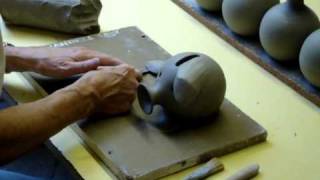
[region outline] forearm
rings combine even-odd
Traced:
[[[30,71],[37,69],[38,62],[36,53],[35,48],[27,48],[6,46],[4,50],[5,51],[6,59],[6,68],[8,72],[17,71],[17,72]]]
[[[95,103],[92,94],[88,93],[87,94],[79,93],[76,89],[68,87],[57,92],[41,100],[32,103],[28,103],[9,108],[0,112],[0,163],[15,158],[19,155],[31,149],[44,141],[68,125],[88,115],[94,109]]]

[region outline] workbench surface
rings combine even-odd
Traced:
[[[107,31],[128,26],[137,26],[160,45],[172,54],[187,51],[192,51],[206,53],[216,60],[222,67],[225,73],[227,81],[227,92],[226,97],[243,111],[267,129],[269,134],[267,142],[220,158],[225,166],[225,171],[210,178],[223,179],[242,167],[255,162],[260,164],[262,173],[255,179],[279,179],[283,180],[304,179],[312,180],[319,178],[320,157],[320,109],[294,91],[289,87],[248,59],[237,50],[209,30],[169,0],[102,0],[103,8],[100,20],[102,31]],[[113,179],[107,169],[85,146],[80,138],[68,127],[50,139],[57,146],[85,179]],[[45,45],[74,37],[45,31],[22,28],[8,28],[2,24],[4,40],[19,46]],[[20,104],[42,98],[43,92],[29,83],[20,73],[12,73],[5,76],[5,86]],[[306,0],[306,4],[312,7],[320,17],[320,1],[314,0]],[[165,178],[166,179],[181,179],[191,172],[194,168],[187,170]]]

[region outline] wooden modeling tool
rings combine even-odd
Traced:
[[[213,158],[204,165],[197,169],[185,178],[184,180],[197,180],[204,179],[212,175],[224,170],[224,166],[217,158]]]
[[[250,165],[242,169],[241,169],[237,172],[228,178],[226,179],[229,180],[249,180],[253,178],[258,175],[259,171],[259,165],[257,164],[254,164]]]

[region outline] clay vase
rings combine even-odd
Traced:
[[[283,3],[273,7],[266,13],[262,20],[260,28],[260,40],[263,47],[269,55],[277,60],[287,62],[298,60],[300,50],[303,43],[306,38],[315,30],[319,28],[319,20],[315,13],[305,5],[303,0],[289,0],[285,3]]]
[[[224,0],[222,6],[222,14],[225,21],[229,28],[234,32],[240,35],[247,36],[251,36],[258,35],[259,31],[259,27],[262,19],[265,13],[273,6],[279,3],[279,0]]]
[[[147,71],[152,72],[157,75],[153,85],[148,85],[141,83],[138,89],[138,100],[141,107],[146,114],[152,114],[154,105],[160,105],[169,116],[187,119],[195,119],[209,116],[219,111],[219,109],[224,99],[226,88],[226,82],[224,74],[219,65],[209,57],[203,54],[195,53],[181,53],[163,62],[156,61],[149,63],[146,67]]]
[[[222,6],[222,1],[224,0],[197,0],[197,2],[200,6],[202,8],[205,10],[210,11],[216,12],[220,11]]]
[[[301,70],[306,79],[312,84],[317,87],[320,88],[320,29],[311,34],[305,41],[301,49],[299,60]]]

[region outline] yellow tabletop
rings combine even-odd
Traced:
[[[168,51],[173,54],[185,51],[193,51],[206,53],[212,57],[223,67],[227,80],[227,92],[226,97],[246,113],[267,129],[269,134],[267,142],[221,157],[221,161],[225,164],[225,171],[210,178],[223,179],[242,167],[255,162],[260,164],[262,173],[255,179],[279,179],[283,180],[302,179],[319,179],[320,157],[320,109],[294,91],[269,73],[255,64],[237,50],[210,31],[200,23],[170,1],[166,0],[102,0],[103,8],[100,20],[102,31],[107,31],[132,25],[137,26]],[[68,127],[52,138],[53,143],[57,146],[85,179],[111,179],[112,175],[107,169],[85,146],[79,137]],[[23,28],[6,28],[2,22],[4,40],[22,46],[43,45],[52,43],[72,37],[59,34]],[[35,100],[45,95],[41,90],[35,87],[19,73],[11,73],[5,77],[5,86],[16,99],[21,103]],[[305,0],[310,5],[320,16],[320,0]],[[181,179],[195,168],[192,168],[165,178],[166,179]]]

